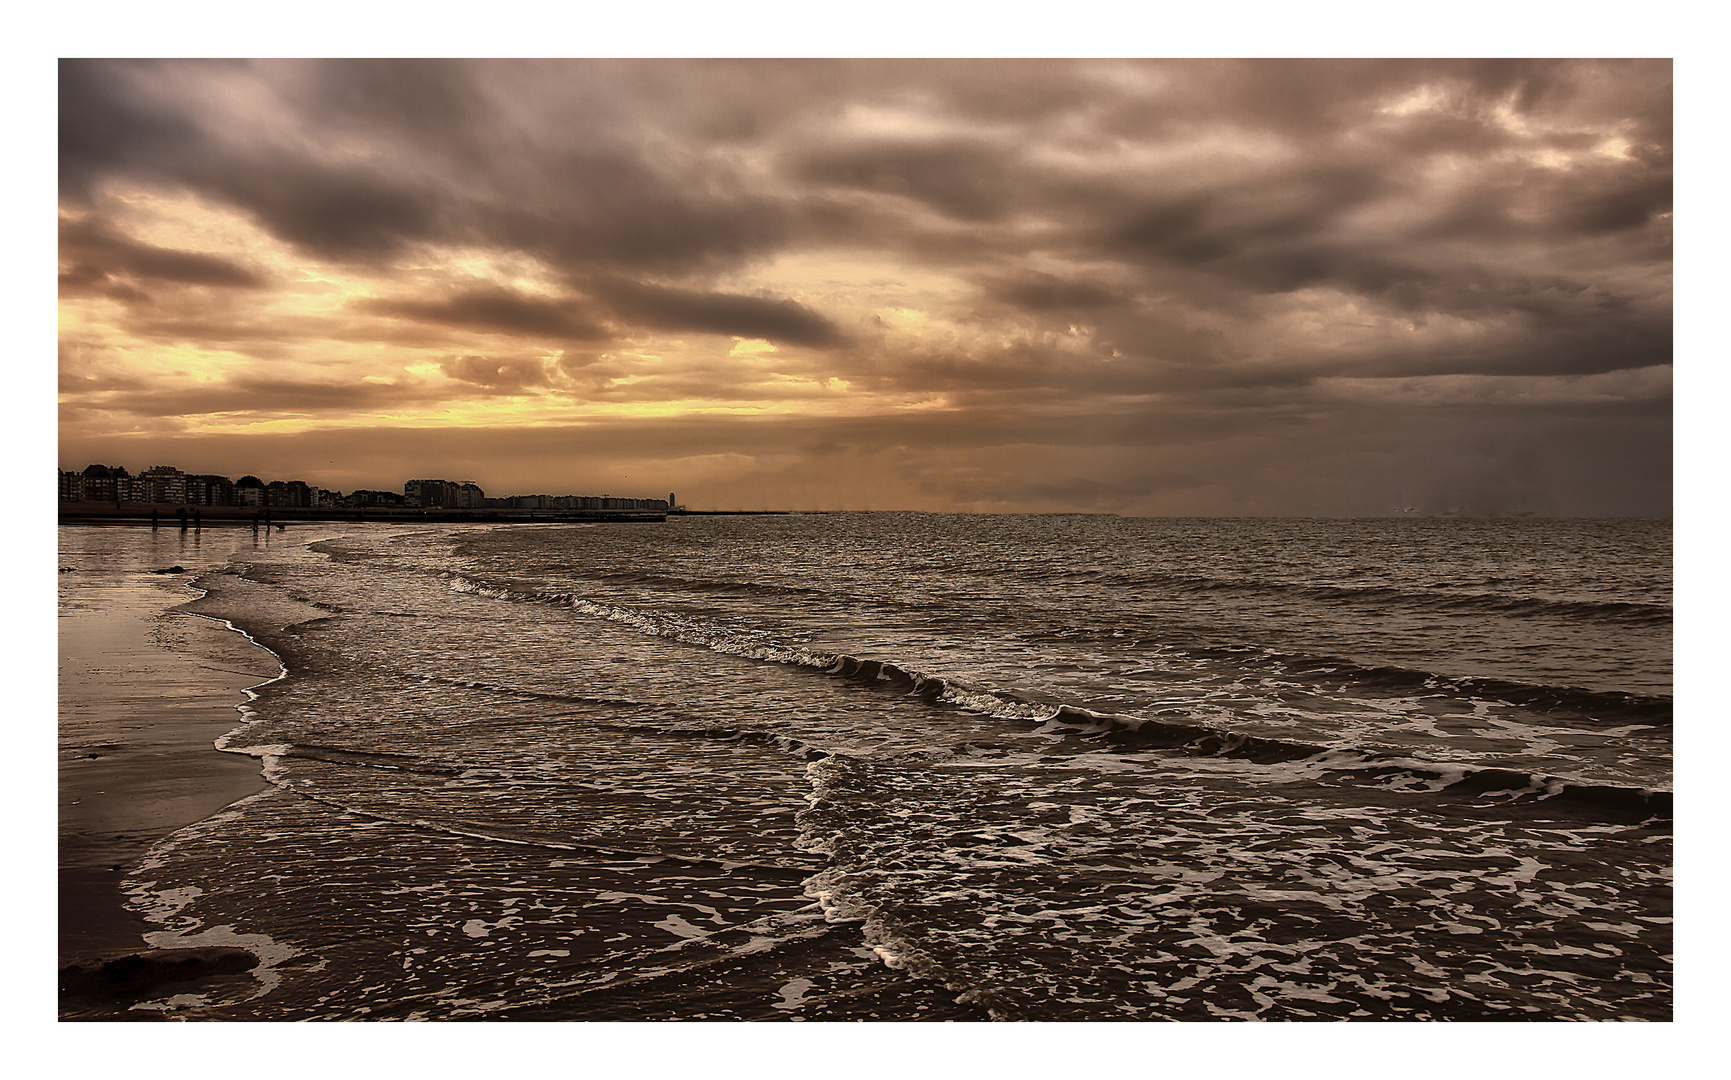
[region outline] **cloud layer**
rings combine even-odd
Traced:
[[[678,490],[691,505],[1213,513],[1386,513],[1397,507],[1597,514],[1670,512],[1671,68],[1660,62],[781,62],[62,62],[60,73],[62,467],[99,460],[299,477],[334,488],[395,486],[412,474],[464,474],[494,491]]]

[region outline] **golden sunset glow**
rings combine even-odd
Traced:
[[[1665,62],[359,62],[64,62],[61,67],[60,466],[105,462],[300,479],[334,489],[398,487],[409,475],[473,475],[489,492],[583,490],[613,472],[717,507],[747,499],[792,508],[1099,510],[1140,514],[1381,513],[1393,505],[1480,503],[1559,514],[1659,512],[1669,506],[1670,66]],[[1464,440],[1474,463],[1436,464]]]

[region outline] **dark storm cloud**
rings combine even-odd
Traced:
[[[155,63],[113,65],[69,61],[61,63],[60,179],[63,196],[84,204],[100,180],[115,175],[188,186],[246,210],[282,239],[319,255],[339,258],[372,255],[391,250],[405,240],[432,234],[436,200],[367,170],[346,166],[318,166],[291,152],[238,150],[239,132],[218,133],[207,130],[184,101],[161,100],[167,95],[141,92],[141,88],[168,89],[161,85],[174,70]],[[205,62],[204,71],[231,71],[233,64]]]
[[[724,270],[793,241],[808,208],[766,194],[701,153],[657,161],[644,157],[641,128],[676,92],[648,65],[563,65],[401,61],[109,63],[71,61],[61,64],[61,183],[63,198],[83,203],[104,180],[123,177],[184,186],[241,209],[278,238],[320,258],[369,264],[426,242],[500,245],[530,253],[585,276],[606,268],[632,276]],[[236,123],[229,99],[243,92],[277,110],[279,123],[254,130]],[[634,101],[633,86],[650,97]]]
[[[1589,170],[1577,170],[1564,181],[1537,171],[1490,179],[1442,203],[1427,221],[1410,234],[1417,241],[1447,240],[1500,244],[1519,238],[1535,241],[1566,239],[1571,236],[1624,232],[1652,227],[1656,219],[1671,210],[1672,187],[1668,164],[1663,170],[1642,165],[1635,169],[1599,168],[1596,176],[1583,174]]]
[[[1088,105],[1099,110],[1108,131],[1129,139],[1199,128],[1273,131],[1303,144],[1332,144],[1343,130],[1365,137],[1365,124],[1396,98],[1421,90],[1437,107],[1416,112],[1416,119],[1368,129],[1371,136],[1401,144],[1406,151],[1492,149],[1513,144],[1495,120],[1497,109],[1505,104],[1519,116],[1546,115],[1573,109],[1661,123],[1669,141],[1670,73],[1668,61],[1348,59],[1344,60],[1224,60],[1154,61],[1121,69],[1160,82],[1156,93],[1093,94]],[[1646,128],[1657,136],[1658,123]]]
[[[1594,84],[1606,75],[1598,65],[1368,63],[1203,65],[1212,77],[1189,79],[1175,91],[1179,106],[1164,112],[1160,125],[1169,129],[1193,105],[1192,122],[1214,115],[1242,132],[1275,134],[1317,154],[1309,164],[1245,169],[1199,185],[1180,173],[1180,191],[1139,192],[1120,183],[1070,182],[1049,189],[1063,192],[1063,206],[1099,231],[1076,248],[1204,272],[1219,277],[1223,296],[1233,285],[1261,294],[1329,284],[1372,296],[1400,292],[1409,305],[1435,304],[1446,311],[1447,283],[1462,272],[1481,274],[1517,243],[1566,243],[1598,233],[1644,229],[1669,208],[1669,69],[1664,63],[1607,65],[1619,91],[1600,100]],[[1515,149],[1580,151],[1597,138],[1574,125],[1614,123],[1654,141],[1632,145],[1628,161],[1552,169],[1505,157]],[[1409,121],[1380,115],[1377,107],[1399,90],[1434,90],[1441,113],[1419,112]],[[1353,216],[1410,198],[1414,211],[1371,232],[1351,229]],[[1535,111],[1517,121],[1558,122],[1560,129],[1518,139],[1506,115],[1510,103]],[[1447,167],[1460,175],[1439,198],[1424,188],[1426,168]],[[1480,240],[1478,252],[1445,251],[1423,241]],[[1204,87],[1218,95],[1211,104],[1190,97]]]
[[[276,312],[249,304],[258,294],[240,290],[174,290],[158,286],[149,296],[140,295],[135,302],[113,315],[113,321],[138,345],[148,350],[166,346],[189,346],[198,351],[233,350],[261,360],[292,354],[308,340],[324,342],[341,339],[343,324],[326,316],[301,312]]]
[[[600,341],[629,333],[632,328],[701,332],[819,347],[833,346],[844,340],[838,329],[828,320],[804,306],[789,300],[669,288],[616,280],[592,287],[602,298],[612,325],[592,317],[592,305],[524,296],[501,289],[470,290],[438,300],[364,300],[353,305],[363,312],[416,322],[518,336],[577,341]]]
[[[1594,234],[1644,230],[1670,208],[1670,176],[1641,175],[1549,191],[1535,199],[1531,192],[1497,181],[1407,229],[1387,229],[1370,239],[1342,226],[1344,217],[1400,194],[1399,187],[1367,166],[1329,167],[1298,176],[1276,175],[1162,202],[1138,212],[1102,236],[1099,247],[1130,260],[1207,275],[1196,280],[1204,291],[1211,278],[1217,290],[1214,302],[1223,305],[1241,294],[1268,295],[1324,286],[1383,301],[1404,312],[1475,313],[1501,303],[1519,306],[1509,293],[1531,294],[1531,286],[1499,269],[1496,252],[1499,245],[1552,244],[1590,240]],[[1432,246],[1432,241],[1458,242],[1477,239],[1482,248],[1466,255]],[[1554,190],[1557,180],[1540,174],[1525,181]],[[1526,212],[1533,201],[1544,208],[1542,215]]]
[[[1227,183],[1175,199],[1162,199],[1141,210],[1104,238],[1105,247],[1120,248],[1133,257],[1170,259],[1183,263],[1210,263],[1237,258],[1249,251],[1318,236],[1346,214],[1389,194],[1390,180],[1373,169],[1328,163],[1294,171],[1282,170],[1237,183]]]
[[[1657,216],[1670,212],[1672,205],[1672,183],[1668,168],[1663,172],[1643,170],[1642,174],[1629,179],[1608,178],[1604,185],[1574,193],[1558,192],[1556,221],[1561,229],[1591,233],[1620,232],[1647,227]]]
[[[448,233],[440,219],[440,199],[429,192],[364,169],[337,167],[307,167],[291,160],[276,160],[263,165],[211,173],[205,180],[212,192],[251,211],[260,223],[279,238],[311,254],[330,259],[363,259],[390,255],[412,241],[440,238]]]
[[[59,183],[62,197],[82,201],[89,197],[93,185],[109,175],[137,172],[148,174],[167,168],[203,141],[197,122],[173,101],[159,101],[134,93],[134,83],[163,79],[170,69],[163,63],[61,60],[58,72],[58,99]]]
[[[591,342],[625,336],[633,329],[692,331],[827,348],[841,343],[844,337],[833,323],[800,303],[783,299],[673,288],[620,280],[591,283],[589,289],[603,302],[599,305],[571,299],[553,300],[523,295],[499,288],[474,289],[431,300],[373,298],[353,303],[356,310],[401,320],[524,337]]]
[[[248,78],[256,68],[237,61],[199,61],[194,63],[62,61],[60,67],[60,185],[63,198],[86,204],[101,181],[114,176],[174,184],[207,193],[250,213],[280,238],[313,253],[332,258],[369,257],[393,250],[403,242],[438,234],[440,197],[432,190],[397,182],[376,170],[312,159],[304,146],[259,144],[253,131],[224,125],[203,94],[219,97],[225,80]],[[203,77],[204,86],[188,86],[187,76]]]
[[[794,175],[813,184],[841,186],[916,199],[949,216],[971,221],[989,221],[998,218],[1017,201],[1010,177],[1015,155],[1007,148],[964,140],[941,142],[891,142],[820,152],[794,164]]]
[[[840,345],[844,337],[833,323],[804,305],[785,299],[688,290],[614,280],[597,286],[597,290],[610,302],[616,314],[635,323],[656,329],[689,330],[818,347]]]
[[[471,73],[471,66],[463,62],[393,57],[364,63],[336,60],[311,61],[302,78],[309,110],[327,118],[332,125],[351,130],[383,132],[400,136],[443,155],[472,159],[483,151],[484,142],[477,136],[492,124],[492,112]]]
[[[581,274],[599,269],[652,276],[723,271],[797,241],[796,208],[733,186],[723,167],[713,176],[703,176],[697,163],[663,172],[623,151],[584,149],[557,152],[532,162],[525,177],[505,179],[505,185],[527,188],[515,205],[471,205],[463,209],[472,217],[466,226],[479,234],[537,254],[553,265]]]
[[[372,299],[356,302],[353,306],[362,311],[395,318],[478,331],[512,335],[595,340],[608,336],[608,331],[574,302],[549,300],[526,296],[497,288],[468,290],[436,300]]]
[[[114,232],[96,220],[61,220],[59,253],[62,264],[70,267],[60,275],[61,290],[106,292],[129,300],[145,296],[130,281],[148,279],[177,284],[259,289],[266,283],[263,277],[249,269],[226,259],[195,252],[169,249],[138,242]]]
[[[1017,273],[988,277],[980,282],[986,295],[995,300],[1019,309],[1037,312],[1055,311],[1072,312],[1103,308],[1122,307],[1128,302],[1127,298],[1109,286],[1084,280],[1068,279],[1044,272],[1025,270]]]
[[[398,408],[441,400],[441,395],[418,381],[393,384],[376,383],[326,382],[258,376],[242,376],[190,388],[127,387],[108,380],[83,388],[85,392],[108,391],[114,395],[99,404],[103,410],[141,417],[173,418],[227,414],[256,414],[274,418],[340,414],[358,410]],[[63,418],[98,407],[98,403],[77,399],[62,407]]]

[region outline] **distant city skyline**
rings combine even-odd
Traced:
[[[105,460],[175,461],[188,471],[290,475],[331,490],[380,489],[414,475],[480,477],[489,490],[700,490],[706,507],[1110,512],[1131,515],[1670,514],[1672,494],[1672,66],[1669,60],[833,61],[199,61],[61,61],[59,83],[60,456],[67,469]]]
[[[96,501],[195,506],[268,506],[314,508],[322,507],[399,505],[415,508],[478,509],[485,508],[556,509],[677,509],[672,491],[665,500],[604,492],[583,494],[538,492],[488,496],[484,488],[472,481],[429,477],[411,478],[394,487],[356,488],[346,492],[308,484],[299,478],[266,480],[247,472],[237,478],[223,473],[192,473],[159,463],[135,472],[123,465],[108,462],[91,464],[82,469],[59,469],[59,497],[62,502]]]

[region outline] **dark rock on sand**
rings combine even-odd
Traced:
[[[179,565],[175,565],[171,567],[150,571],[155,574],[176,574],[190,572],[185,568]]]
[[[97,963],[67,965],[59,971],[59,989],[62,997],[128,999],[154,996],[160,989],[178,984],[198,982],[216,976],[238,974],[252,970],[259,962],[255,955],[242,948],[214,947],[144,951]]]

